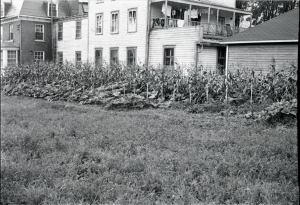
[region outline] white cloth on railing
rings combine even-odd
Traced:
[[[168,16],[171,16],[171,11],[172,7],[168,5],[167,6],[167,14],[165,14],[165,3],[163,3],[162,8],[162,13]]]
[[[184,20],[177,20],[177,23],[178,27],[183,27],[184,23]]]
[[[189,17],[188,18],[189,14],[189,10],[186,10],[184,13],[184,24],[188,25],[188,21]]]
[[[192,9],[191,12],[191,18],[196,18],[197,20],[198,16],[198,10],[196,9]]]

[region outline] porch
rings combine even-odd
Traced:
[[[212,5],[196,2],[187,1],[181,0],[172,1],[160,0],[153,0],[150,7],[151,30],[165,29],[185,27],[196,27],[201,25],[203,28],[203,38],[214,38],[221,39],[226,37],[231,36],[249,29],[247,28],[240,27],[240,20],[242,16],[246,15],[250,15],[252,13],[233,8],[229,8],[221,6]]]

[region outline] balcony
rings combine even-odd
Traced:
[[[151,13],[150,17],[151,21],[151,30],[166,29],[174,29],[173,31],[175,34],[178,30],[178,28],[196,27],[203,26],[203,38],[219,39],[223,39],[225,38],[247,30],[248,28],[240,27],[240,20],[242,16],[252,14],[249,12],[243,11],[238,9],[215,5],[209,5],[209,4],[186,1],[167,1],[167,5],[165,5],[165,1],[160,1],[158,0],[151,3]]]
[[[162,29],[166,29],[184,27],[194,27],[203,26],[203,33],[204,37],[209,37],[218,38],[218,37],[222,38],[231,36],[249,29],[250,28],[244,28],[236,26],[231,26],[230,24],[224,25],[220,25],[208,23],[201,23],[196,21],[192,21],[188,22],[185,24],[183,20],[167,18],[167,23],[166,27],[164,21],[166,20],[163,18],[154,18],[151,22],[152,27],[150,28],[153,30]]]

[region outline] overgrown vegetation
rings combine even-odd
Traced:
[[[281,126],[270,128],[261,123],[253,123],[247,126],[247,119],[213,113],[190,114],[180,110],[157,109],[148,110],[108,111],[97,107],[59,101],[54,102],[17,96],[7,96],[2,94],[1,99],[1,204],[11,203],[18,204],[156,204],[299,204],[297,141],[297,128]]]
[[[227,97],[229,105],[236,107],[240,107],[248,104],[248,112],[262,111],[253,109],[254,107],[259,108],[263,104],[267,107],[274,103],[285,101],[291,101],[297,99],[297,68],[293,65],[280,71],[276,71],[273,69],[266,75],[245,69],[234,72],[229,72],[228,77],[211,72],[207,72],[195,67],[184,68],[168,69],[150,66],[139,65],[132,67],[125,66],[121,64],[97,66],[91,64],[75,65],[69,63],[64,65],[38,62],[33,64],[16,67],[7,67],[1,79],[2,87],[2,91],[7,95],[21,95],[38,98],[46,99],[52,101],[61,100],[83,104],[114,105],[119,108],[169,107],[169,104],[158,105],[159,102],[168,101],[177,102],[188,101],[191,105],[187,110],[193,113],[200,113],[206,110],[210,110],[214,112],[231,109],[229,113],[237,113],[225,103]],[[260,115],[265,113],[261,113],[258,115],[252,115],[252,118]],[[205,103],[210,105],[203,106],[199,105]],[[183,69],[187,72],[184,76]]]

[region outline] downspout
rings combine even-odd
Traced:
[[[145,57],[145,65],[148,66],[149,60],[149,43],[150,35],[151,13],[151,9],[150,2],[151,1],[147,0],[147,17],[146,21],[147,25],[146,32],[146,40]]]
[[[53,46],[54,42],[53,37],[54,39],[53,33],[53,29],[54,31],[53,26],[53,22],[52,7],[52,0],[51,1],[50,9],[51,23],[51,40],[52,44],[51,42],[52,54],[52,60],[54,60],[54,44]],[[57,11],[58,13],[58,8]]]
[[[18,64],[20,65],[22,61],[22,28],[21,24],[22,26],[21,21],[23,20],[20,20],[20,27],[19,25],[20,33],[19,39],[20,38],[19,40],[20,48],[19,52],[20,50],[19,58],[20,60]]]
[[[225,65],[225,81],[226,89],[226,93],[225,98],[227,104],[228,101],[228,63],[229,59],[228,61],[229,51],[229,47],[230,46],[226,45],[226,57],[225,62],[226,60]]]
[[[89,22],[90,16],[89,18],[90,12],[90,0],[88,0],[88,24],[87,39],[87,63],[89,63]]]

